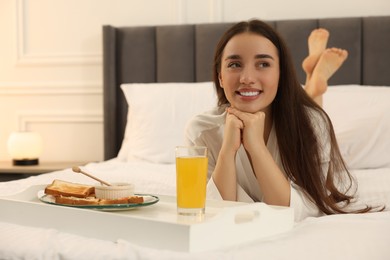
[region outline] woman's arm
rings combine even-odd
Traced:
[[[235,152],[228,149],[221,149],[217,161],[216,166],[212,175],[212,178],[219,192],[224,200],[237,201],[237,182],[236,175],[235,156]]]
[[[290,194],[291,188],[289,182],[274,160],[267,147],[265,139],[267,139],[264,134],[265,124],[265,112],[250,113],[246,113],[233,108],[229,108],[228,112],[242,121],[243,125],[242,138],[242,142],[251,162],[252,167],[257,179],[258,184],[263,194],[263,202],[274,205],[286,206],[290,206]],[[273,122],[269,121],[268,132],[268,136]]]
[[[265,145],[257,150],[249,154],[258,183],[263,194],[263,202],[272,205],[286,206],[290,206],[290,201],[291,187],[289,182],[283,173],[275,162],[272,156],[268,150]]]
[[[241,144],[241,130],[243,127],[242,121],[235,116],[228,113],[226,119],[223,140],[221,149],[219,153],[216,165],[214,171],[212,175],[213,180],[221,195],[224,200],[237,201],[237,182],[236,169],[235,158],[238,150]]]

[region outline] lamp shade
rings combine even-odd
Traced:
[[[42,138],[38,133],[34,132],[13,132],[9,137],[7,145],[9,155],[12,157],[14,165],[34,165],[38,164],[39,160],[38,159],[42,152]]]

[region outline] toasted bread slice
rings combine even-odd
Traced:
[[[141,196],[129,196],[131,197],[127,197],[116,199],[100,199],[99,204],[99,205],[103,205],[120,204],[139,204],[144,202],[144,198]]]
[[[104,205],[121,204],[128,204],[128,198],[121,198],[117,199],[100,199],[99,201],[99,205]]]
[[[95,193],[95,190],[93,186],[86,185],[68,182],[60,180],[55,180],[45,188],[45,194],[47,194],[55,196],[59,196],[61,195],[70,197],[85,198]]]
[[[141,196],[131,196],[127,198],[127,199],[128,202],[126,203],[139,204],[144,202],[144,198]]]
[[[72,197],[64,196],[60,195],[55,197],[55,201],[57,204],[76,205],[107,205],[122,204],[126,204],[130,203],[135,204],[143,203],[143,197],[136,196],[128,197],[117,199],[98,199],[95,197],[91,197],[81,198],[70,196]]]
[[[55,203],[59,204],[74,205],[104,205],[125,204],[139,204],[144,202],[144,201],[143,197],[138,196],[134,196],[117,199],[97,199],[97,198],[93,196],[84,198],[80,198],[71,196],[65,196],[61,195],[55,197]]]
[[[99,204],[102,205],[120,204],[139,204],[144,202],[144,198],[141,196],[129,196],[131,197],[127,197],[116,199],[100,199]]]
[[[79,197],[69,197],[60,195],[55,197],[55,201],[57,204],[76,205],[98,205],[100,200],[95,197],[77,198]]]

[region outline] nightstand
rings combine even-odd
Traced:
[[[86,164],[86,162],[41,162],[37,165],[25,166],[16,166],[12,164],[12,161],[0,161],[0,181],[7,181],[20,179],[35,175],[46,173],[73,167],[74,166],[81,166]]]

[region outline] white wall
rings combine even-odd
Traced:
[[[101,28],[104,23],[118,26],[218,22],[243,20],[255,17],[263,19],[285,19],[390,15],[390,0],[384,0],[334,0],[322,1],[300,0],[291,1],[277,0],[145,0],[0,0],[0,161],[10,160],[6,147],[7,138],[12,131],[23,130],[39,131],[44,138],[44,150],[41,161],[65,161],[70,160],[97,161],[103,159],[102,62]]]

